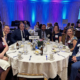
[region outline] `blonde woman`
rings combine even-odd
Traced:
[[[76,45],[77,41],[77,37],[75,36],[74,35],[73,29],[69,28],[67,31],[66,40],[66,45],[68,45],[70,49],[70,51],[73,51]]]

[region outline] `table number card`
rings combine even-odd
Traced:
[[[29,39],[39,39],[39,36],[29,36]]]

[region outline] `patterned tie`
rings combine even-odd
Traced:
[[[23,38],[25,38],[24,31],[22,31]]]
[[[43,32],[43,39],[44,37],[44,30]]]

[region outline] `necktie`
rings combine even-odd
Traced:
[[[43,39],[44,37],[44,30],[43,32]]]
[[[25,38],[24,31],[22,31],[23,38]]]

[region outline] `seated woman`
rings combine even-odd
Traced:
[[[0,66],[0,80],[5,80],[8,73],[10,69],[10,64],[7,62],[8,60],[8,58],[4,56],[7,50],[8,50],[8,46],[5,40],[5,39],[0,37],[0,62],[2,61],[2,63],[1,63],[0,64],[9,66],[7,67],[5,71],[2,66],[1,68]],[[7,64],[3,63],[4,62],[8,63]],[[6,60],[6,61],[5,61],[5,60]]]
[[[56,41],[61,42],[62,38],[62,35],[59,31],[59,26],[57,25],[55,25],[53,29],[52,36],[52,41]]]
[[[74,34],[73,29],[70,28],[67,30],[66,41],[65,43],[67,43],[65,44],[69,46],[71,52],[72,51],[73,51],[76,45],[77,41],[77,37],[74,36]]]

